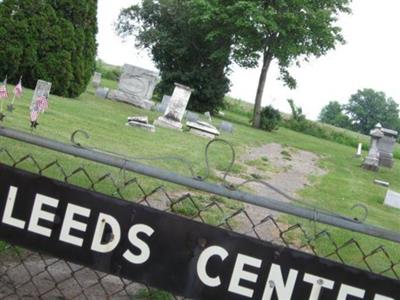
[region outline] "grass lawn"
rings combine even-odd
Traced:
[[[378,173],[368,172],[360,168],[361,160],[354,157],[356,149],[295,132],[283,128],[271,133],[253,129],[249,126],[247,115],[228,110],[223,118],[235,123],[235,134],[222,133],[221,138],[231,142],[239,154],[249,147],[274,142],[317,153],[321,158],[320,165],[328,171],[326,175],[320,178],[313,178],[314,184],[301,192],[300,196],[307,204],[350,216],[357,215],[357,211],[351,211],[351,207],[358,203],[364,204],[369,210],[367,223],[398,231],[400,226],[399,210],[387,208],[383,204],[386,189],[373,184],[374,179],[389,181],[392,189],[400,191],[400,161],[396,161],[393,169],[381,169]],[[81,138],[80,142],[85,146],[119,154],[133,158],[180,157],[192,162],[196,173],[201,175],[205,173],[204,149],[209,140],[187,133],[157,127],[157,132],[153,133],[125,126],[127,117],[135,115],[148,115],[151,121],[158,117],[159,113],[146,111],[121,103],[100,99],[95,97],[93,88],[89,87],[87,92],[76,99],[67,99],[51,95],[49,103],[49,111],[40,116],[38,128],[32,133],[70,144],[71,133],[78,129],[87,131],[90,135],[90,140]],[[6,147],[16,158],[31,153],[41,165],[56,159],[69,171],[83,165],[92,175],[99,177],[108,172],[110,168],[82,160],[4,138],[0,138],[1,147]],[[352,233],[348,231],[329,228],[339,245],[355,236],[365,252],[369,252],[383,243],[390,255],[399,261],[400,256],[399,245]],[[25,89],[23,99],[16,99],[16,109],[12,114],[8,113],[3,125],[7,127],[30,132],[29,109],[32,91]],[[220,170],[229,165],[230,157],[229,147],[217,143],[210,151],[210,167]],[[188,168],[177,160],[141,160],[142,163],[152,165],[190,176]],[[147,191],[159,185],[159,181],[139,176],[140,183]],[[322,254],[330,253],[332,246],[322,239],[315,245]],[[355,262],[360,262],[357,249],[343,251],[343,255],[349,255],[349,259]],[[138,190],[127,191],[127,198],[134,199],[140,196]],[[281,220],[292,224],[299,222],[298,218],[282,216]],[[102,80],[105,86],[115,88],[116,82]],[[181,191],[185,188],[167,184],[169,190]],[[11,163],[3,152],[0,156],[0,162]],[[47,176],[60,177],[56,170],[48,171]],[[103,192],[112,194],[112,186],[104,186]],[[300,220],[307,227],[313,231],[313,226],[309,221]],[[115,177],[122,176],[118,170],[111,169]],[[214,125],[218,125],[223,119],[214,118]],[[382,262],[378,261],[370,264],[383,267]],[[87,182],[79,181],[75,184],[86,186]],[[324,225],[318,225],[318,231],[327,227]]]

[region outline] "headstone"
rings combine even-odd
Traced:
[[[138,107],[146,109],[150,109],[154,106],[154,102],[151,101],[153,94],[155,88],[158,82],[159,78],[157,73],[143,68],[131,65],[125,64],[123,68],[122,74],[120,78],[119,85],[119,89],[110,91],[108,98],[128,103]]]
[[[223,121],[222,121],[219,127],[219,130],[226,132],[233,133],[234,129],[233,124],[229,122]]]
[[[358,146],[356,154],[357,157],[360,157],[362,153],[362,143],[359,143]]]
[[[385,199],[384,204],[391,207],[400,209],[400,193],[395,192],[391,190],[388,190]]]
[[[397,135],[398,137],[398,132],[390,129],[383,128],[381,129],[384,135],[380,140],[378,145],[378,149],[380,154],[379,162],[381,166],[385,167],[392,168],[394,163],[393,155],[393,151],[396,143]]]
[[[380,140],[384,135],[382,131],[378,126],[377,128],[376,128],[370,132],[371,140],[371,144],[369,152],[363,163],[363,168],[368,170],[377,171],[379,168],[379,158],[380,154],[378,148],[378,144]]]
[[[380,185],[385,187],[389,187],[390,185],[390,183],[389,182],[376,179],[374,181],[375,184]]]
[[[213,139],[217,136],[221,133],[212,125],[206,122],[199,121],[195,122],[191,122],[189,121],[185,124],[190,128],[190,132],[200,136],[209,138]]]
[[[110,90],[109,88],[99,87],[96,90],[96,96],[100,98],[106,99]]]
[[[210,112],[205,112],[204,115],[210,123],[211,121],[212,123],[212,118]]]
[[[164,114],[169,104],[171,97],[172,96],[164,95],[162,99],[162,102],[156,105],[156,110],[161,113]]]
[[[44,81],[45,80],[38,80],[36,86],[32,99],[31,105],[30,107],[31,111],[33,110],[36,105],[37,107],[37,102],[41,97],[45,97],[47,101],[49,99],[52,83]]]
[[[128,122],[125,124],[128,126],[136,127],[141,129],[145,129],[146,130],[154,133],[156,130],[154,125],[148,123],[148,117],[146,116],[131,116],[133,117],[128,117]]]
[[[154,123],[154,125],[173,129],[182,130],[182,126],[181,122],[185,112],[190,97],[193,90],[190,88],[181,84],[175,83],[175,88],[168,105],[166,110],[163,116],[158,118]]]
[[[102,74],[98,72],[95,72],[93,78],[92,83],[94,88],[98,88],[100,86],[102,77]]]
[[[225,116],[225,113],[221,111],[220,112],[219,110],[218,115],[223,116]]]
[[[186,120],[190,122],[197,122],[199,119],[199,115],[196,113],[189,111],[187,111],[186,116]]]

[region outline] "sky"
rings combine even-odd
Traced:
[[[297,81],[297,89],[291,90],[282,84],[278,79],[279,72],[276,64],[272,64],[267,80],[263,100],[263,105],[271,105],[284,112],[291,112],[286,100],[290,98],[294,100],[296,104],[301,107],[308,118],[317,119],[319,113],[325,105],[334,100],[344,104],[359,89],[370,88],[383,92],[400,104],[400,40],[399,36],[400,22],[398,15],[400,8],[400,0],[353,0],[351,7],[353,14],[340,16],[338,23],[346,40],[346,45],[339,45],[325,56],[302,63],[300,67],[292,67],[290,71]],[[128,63],[141,66],[152,70],[156,70],[147,51],[136,49],[133,40],[124,41],[115,34],[113,25],[116,20],[121,9],[139,2],[139,0],[99,0],[98,21],[99,25],[98,42],[98,57],[108,63],[118,65]],[[254,104],[259,77],[260,68],[250,69],[244,69],[237,66],[232,66],[230,95]]]

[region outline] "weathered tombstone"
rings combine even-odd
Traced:
[[[171,97],[172,96],[164,95],[162,99],[162,102],[156,105],[156,110],[159,112],[164,114],[169,104]]]
[[[191,122],[189,121],[185,124],[190,128],[190,132],[197,135],[213,139],[217,136],[221,133],[212,125],[206,122],[199,121],[195,122]]]
[[[93,78],[92,83],[94,88],[98,88],[100,86],[102,77],[102,74],[98,72],[95,72]]]
[[[133,117],[128,117],[128,122],[125,124],[128,126],[136,127],[141,129],[145,129],[146,130],[154,133],[156,130],[154,125],[148,123],[148,117],[146,116],[131,116]]]
[[[181,122],[185,112],[190,97],[193,90],[186,86],[176,83],[175,84],[175,88],[168,105],[166,110],[163,116],[159,117],[154,123],[154,125],[173,129],[182,130],[182,126]]]
[[[187,111],[186,116],[186,120],[190,122],[197,122],[199,119],[199,115],[196,113],[189,111]]]
[[[388,190],[385,199],[384,204],[388,206],[400,209],[400,194],[395,192],[391,190]]]
[[[381,129],[382,128],[377,127],[370,132],[371,140],[371,144],[369,152],[363,163],[363,168],[368,170],[377,171],[379,168],[379,158],[380,154],[378,148],[378,144],[380,140],[384,135]]]
[[[219,130],[226,132],[233,133],[234,129],[233,124],[229,122],[223,121],[222,121],[219,127]]]
[[[204,115],[210,123],[211,121],[212,123],[212,118],[210,112],[205,112]]]
[[[155,88],[157,84],[159,79],[158,74],[152,71],[135,66],[131,65],[125,64],[123,70],[119,83],[119,90],[111,90],[108,95],[108,98],[128,103],[138,107],[146,109],[150,109],[154,106],[154,102],[151,101],[153,94]]]
[[[360,157],[362,153],[362,143],[359,143],[358,146],[356,154],[357,157]]]
[[[383,128],[381,129],[384,135],[380,140],[378,145],[378,149],[380,154],[379,160],[379,164],[384,167],[392,168],[394,163],[393,154],[394,147],[396,143],[397,135],[398,137],[398,132],[390,129]]]
[[[110,89],[109,88],[99,87],[96,90],[96,96],[101,98],[106,99],[108,95]]]
[[[35,89],[32,99],[31,105],[30,107],[31,111],[36,109],[39,111],[43,111],[48,107],[37,107],[43,105],[38,102],[44,97],[47,102],[50,95],[50,94],[52,83],[44,81],[45,80],[38,80]]]

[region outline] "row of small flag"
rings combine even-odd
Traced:
[[[36,128],[38,124],[37,121],[39,117],[39,114],[45,112],[48,108],[48,101],[47,97],[43,96],[39,96],[32,100],[30,108],[30,113],[31,127]],[[7,75],[3,82],[0,86],[0,122],[5,118],[3,111],[3,104],[5,100],[9,98],[7,87]],[[7,106],[7,110],[11,113],[14,109],[14,103],[16,98],[21,98],[23,94],[22,79],[22,75],[18,83],[13,90],[13,97],[10,104]]]

